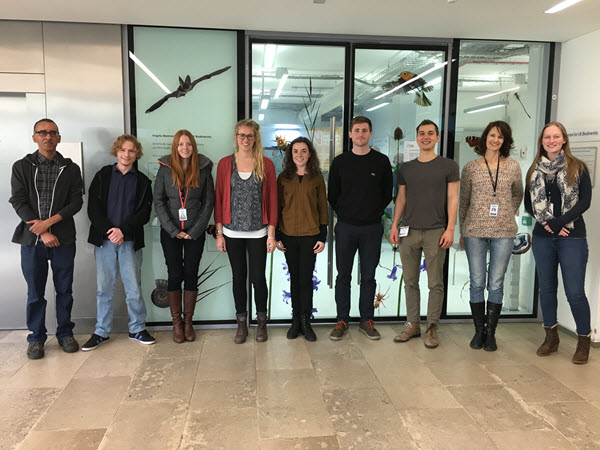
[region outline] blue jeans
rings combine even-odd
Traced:
[[[573,315],[578,335],[589,335],[591,331],[590,322],[590,308],[585,292],[585,274],[589,254],[587,240],[583,238],[558,238],[542,237],[534,235],[532,239],[532,250],[534,255],[539,283],[540,301],[545,327],[551,327],[558,323],[557,312],[558,265],[560,264],[565,293]]]
[[[142,250],[133,251],[133,241],[125,241],[120,246],[105,239],[101,247],[95,247],[94,251],[97,269],[97,322],[95,334],[106,338],[110,336],[113,318],[114,295],[116,283],[118,265],[126,296],[126,301],[129,317],[129,333],[136,333],[145,329],[146,309],[142,296],[141,281]]]
[[[73,335],[74,324],[71,320],[71,313],[73,302],[72,290],[74,261],[76,249],[75,243],[69,244],[63,244],[58,247],[47,248],[40,238],[37,245],[21,246],[21,265],[23,274],[27,284],[27,302],[26,317],[28,329],[32,332],[27,337],[27,342],[45,342],[47,338],[45,323],[47,301],[45,297],[45,291],[48,273],[48,260],[51,266],[56,297],[56,310],[57,326],[56,337],[60,340]]]
[[[487,276],[488,302],[499,304],[503,304],[503,291],[505,274],[512,254],[513,242],[514,240],[510,238],[489,238],[468,237],[464,238],[465,248],[469,266],[470,278],[470,303],[479,303],[484,302],[484,290],[486,287],[486,274]],[[488,268],[488,250],[490,255]]]

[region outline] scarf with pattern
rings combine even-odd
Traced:
[[[551,207],[546,194],[546,180],[550,180],[555,179],[561,194],[561,210],[563,215],[567,212],[578,202],[579,196],[579,176],[573,186],[568,184],[566,179],[565,160],[564,153],[561,149],[560,153],[554,161],[551,161],[544,156],[539,159],[536,168],[533,173],[529,189],[531,197],[532,207],[536,221],[540,223],[546,222],[554,217],[551,211]],[[569,222],[564,226],[569,229],[575,228],[573,222]]]

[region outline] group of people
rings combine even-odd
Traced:
[[[170,154],[161,158],[152,196],[151,181],[137,169],[136,161],[142,156],[142,146],[132,134],[118,137],[110,152],[118,161],[99,170],[89,188],[88,215],[91,223],[88,241],[94,245],[97,273],[97,326],[81,350],[91,350],[110,339],[117,268],[123,281],[129,317],[129,338],[147,345],[156,342],[145,327],[146,310],[141,291],[141,267],[145,225],[149,220],[153,201],[161,227],[161,241],[168,273],[168,301],[173,323],[173,340],[178,343],[196,339],[192,323],[198,292],[198,270],[204,246],[205,231],[214,209],[217,250],[227,253],[230,262],[237,323],[235,343],[244,343],[248,335],[248,279],[252,287],[257,319],[256,342],[267,341],[267,286],[265,272],[267,254],[277,250],[284,252],[290,275],[292,322],[286,337],[317,340],[309,320],[313,310],[312,276],[317,254],[325,249],[329,202],[338,217],[335,228],[337,324],[328,337],[340,341],[349,328],[352,266],[357,252],[360,260],[359,330],[374,341],[381,337],[374,324],[375,270],[380,261],[383,212],[392,199],[393,179],[389,158],[368,146],[373,134],[371,120],[359,115],[350,122],[351,150],[336,157],[331,163],[327,191],[316,151],[310,139],[299,137],[288,144],[279,177],[271,160],[264,156],[259,124],[250,119],[237,122],[233,135],[233,153],[219,161],[214,184],[210,159],[198,152],[195,136],[185,129],[175,133]],[[470,347],[496,351],[495,332],[502,307],[504,279],[517,230],[515,218],[523,198],[520,164],[509,157],[513,142],[510,126],[502,121],[491,122],[484,130],[478,149],[479,158],[466,164],[460,177],[458,163],[434,153],[440,137],[437,124],[426,119],[416,128],[419,157],[398,167],[398,187],[390,240],[400,248],[407,306],[407,326],[393,341],[404,342],[421,335],[419,274],[424,254],[429,286],[425,346],[432,349],[440,345],[437,334],[444,296],[443,270],[447,249],[453,245],[457,213],[470,270],[470,304],[476,331]],[[83,207],[81,169],[55,150],[61,138],[55,121],[43,119],[35,123],[33,138],[39,149],[13,165],[10,200],[21,220],[12,239],[21,245],[21,263],[27,286],[28,357],[35,360],[44,356],[46,300],[44,294],[50,260],[56,293],[57,341],[66,353],[78,351],[71,319],[75,234],[73,216]],[[591,204],[591,181],[586,165],[571,154],[567,132],[560,123],[550,123],[541,131],[536,157],[526,176],[525,208],[536,220],[532,245],[537,267],[546,339],[536,353],[544,357],[558,349],[557,312],[557,271],[560,263],[568,301],[576,321],[579,340],[573,363],[587,363],[590,344],[590,311],[583,287],[588,253],[583,213]],[[488,290],[486,311],[484,290]]]

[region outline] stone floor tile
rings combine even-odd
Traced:
[[[27,345],[27,336],[31,333],[27,330],[3,330],[4,333],[8,333],[2,338],[2,344],[13,343],[25,343],[25,349]],[[55,337],[51,334],[48,338],[47,343],[49,343]]]
[[[550,427],[533,408],[517,397],[512,392],[501,385],[471,385],[467,386],[447,386],[449,391],[484,431],[511,431],[522,430],[545,429]]]
[[[544,418],[548,422],[567,438],[576,448],[595,449],[600,448],[600,410],[595,406],[588,402],[560,402],[558,403],[543,403],[533,404],[535,408]]]
[[[362,388],[371,388],[375,386],[379,387],[379,383],[373,372],[366,361],[362,360],[318,360],[313,362],[316,375],[320,382],[323,389],[334,389],[339,388],[343,389]]]
[[[478,363],[473,361],[463,359],[452,362],[433,362],[426,365],[443,385],[472,385],[497,384],[497,380],[482,366]]]
[[[148,400],[152,399],[173,400],[182,401],[187,404],[189,402],[196,373],[198,369],[199,358],[146,358],[142,363],[131,383],[127,396],[127,400]]]
[[[256,377],[256,368],[255,345],[254,341],[250,340],[243,344],[235,344],[233,341],[233,335],[226,338],[223,334],[206,336],[205,337],[203,348],[200,360],[200,366],[201,370],[198,370],[196,381],[239,380],[254,380]]]
[[[261,438],[288,438],[325,436],[334,434],[330,419],[325,406],[318,381],[312,369],[300,369],[296,370],[270,370],[257,372],[257,398],[259,418],[259,430]]]
[[[191,342],[175,343],[172,338],[172,331],[166,331],[154,332],[153,335],[157,341],[155,345],[148,346],[148,357],[153,358],[166,358],[189,357],[200,357],[201,355],[204,342],[204,336],[201,330],[196,330],[196,339]]]
[[[521,364],[499,365],[491,364],[486,366],[486,369],[494,376],[498,378],[500,382],[505,383],[531,382],[544,381],[552,380],[552,375],[533,364]]]
[[[48,450],[96,450],[100,444],[107,429],[92,429],[72,430],[43,431],[31,431],[19,447],[19,450],[37,450],[41,449]]]
[[[29,361],[26,354],[27,347],[27,343],[4,343],[0,339],[0,381],[4,382],[15,373]]]
[[[341,389],[325,390],[323,396],[341,448],[371,449],[394,448],[417,448],[387,394],[380,388],[373,389]]]
[[[445,387],[439,383],[433,384],[412,384],[398,379],[391,381],[380,378],[380,382],[397,410],[422,409],[455,408],[461,406]]]
[[[336,436],[323,436],[319,437],[291,438],[267,439],[260,439],[260,449],[265,450],[339,450],[340,447]]]
[[[255,346],[256,358],[256,370],[295,369],[313,369],[312,365],[310,355],[306,347],[304,338],[300,335],[297,339],[289,340],[286,338],[287,329],[280,327],[271,327],[269,330],[269,337],[268,341]]]
[[[334,327],[332,326],[319,325],[313,327],[318,340],[314,342],[306,342],[305,344],[312,360],[342,360],[365,359],[361,351],[351,335],[347,333],[341,341],[332,341],[329,336]]]
[[[0,330],[0,344],[2,340],[12,332],[11,330]]]
[[[119,449],[136,449],[161,450],[178,448],[183,431],[187,410],[187,402],[144,400],[136,401],[122,402],[119,408],[107,430],[99,448],[108,450]]]
[[[516,431],[496,432],[488,432],[489,437],[491,438],[498,449],[503,450],[525,449],[530,450],[573,450],[576,448],[559,432],[553,429],[547,430]]]
[[[549,379],[542,381],[507,383],[506,387],[513,390],[526,402],[551,402],[574,401],[584,401],[585,399],[561,383],[553,379]]]
[[[257,408],[241,408],[239,409],[228,409],[191,411],[187,417],[180,449],[184,450],[199,449],[244,449],[253,450],[259,448]]]
[[[60,393],[60,389],[48,388],[2,388],[0,391],[0,423],[0,448],[12,448],[24,439],[27,434]]]
[[[105,377],[103,378],[73,379],[60,394],[35,426],[36,431],[71,429],[87,429],[91,426],[104,429],[108,427],[126,393],[130,383],[130,377]]]
[[[256,408],[256,380],[220,380],[218,381],[196,381],[194,385],[192,397],[190,403],[190,410],[216,409],[229,408],[246,408],[251,407]]]

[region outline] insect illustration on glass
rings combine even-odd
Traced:
[[[390,288],[388,286],[388,288],[384,294],[381,294],[381,292],[379,288],[378,291],[375,296],[374,303],[374,307],[375,309],[379,309],[380,305],[383,305],[385,307],[384,301],[388,298],[388,293]]]

